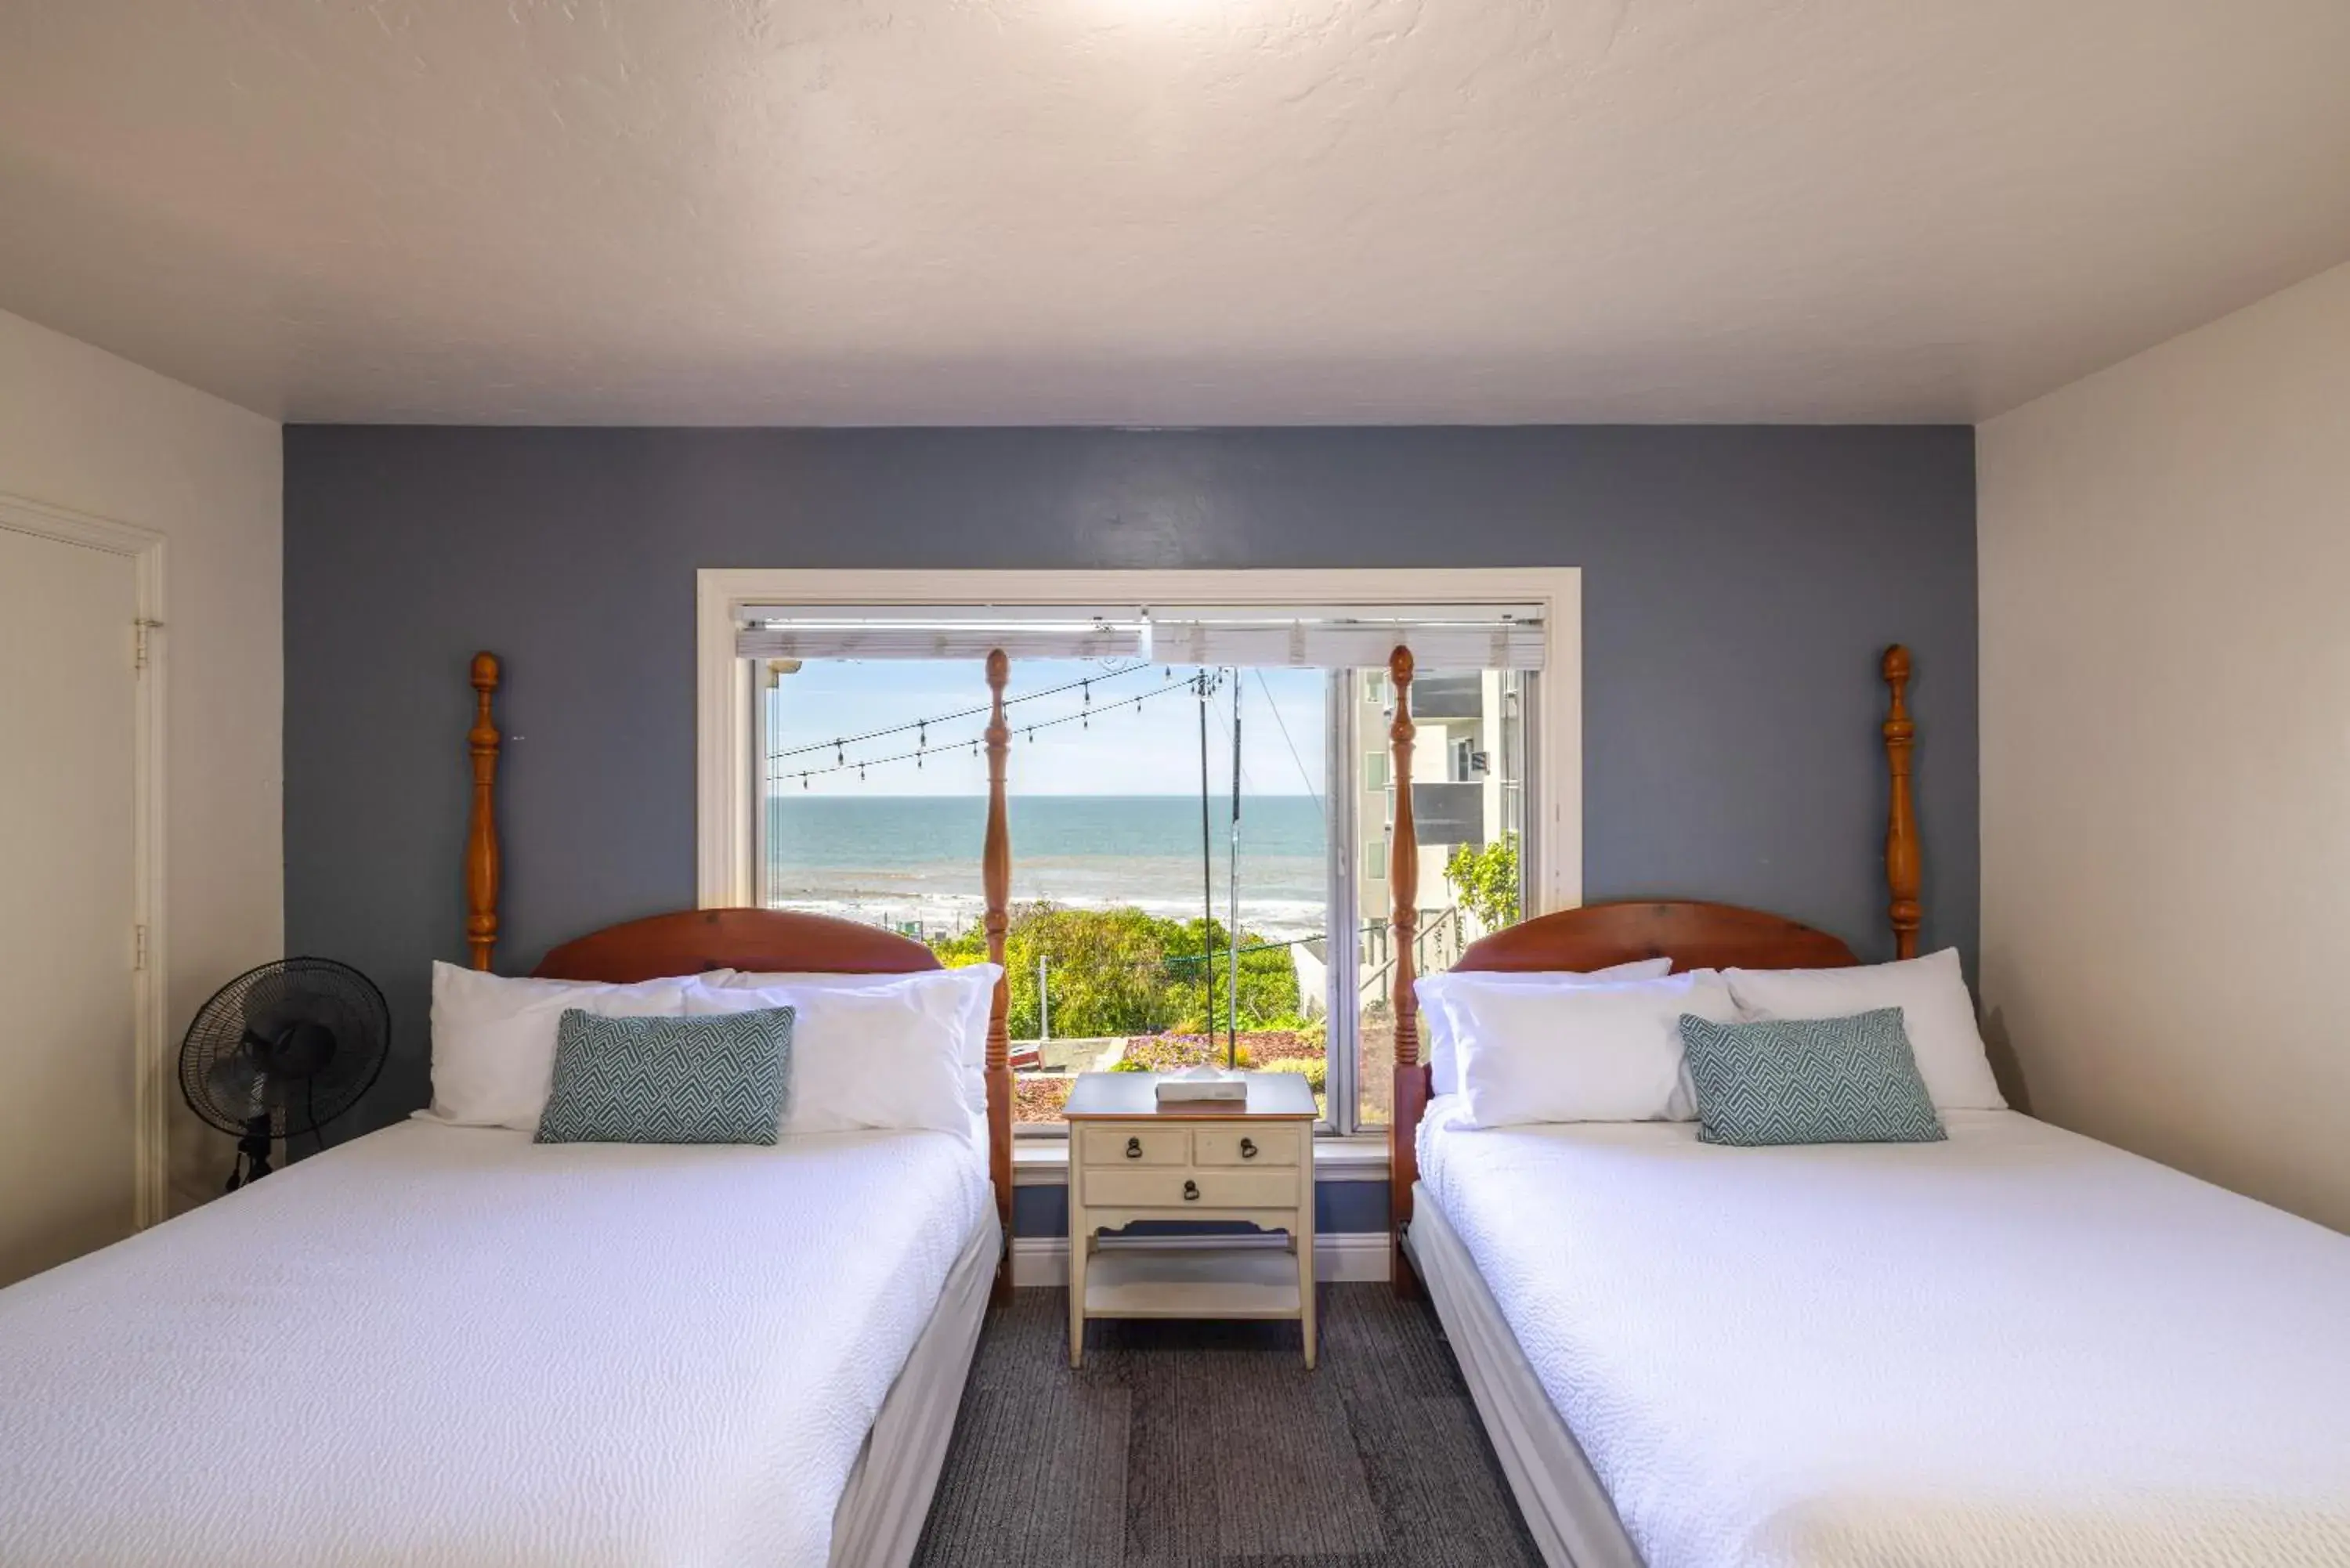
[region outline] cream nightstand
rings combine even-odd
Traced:
[[[1295,1318],[1301,1323],[1305,1365],[1314,1366],[1316,1350],[1314,1275],[1314,1096],[1300,1075],[1250,1073],[1246,1109],[1157,1108],[1154,1074],[1081,1074],[1064,1108],[1071,1140],[1068,1196],[1071,1365],[1080,1365],[1088,1318]],[[1286,1251],[1258,1244],[1201,1245],[1193,1238],[1159,1248],[1139,1239],[1103,1248],[1095,1232],[1143,1220],[1235,1220],[1289,1234]]]

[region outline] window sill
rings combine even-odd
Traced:
[[[1382,1131],[1345,1137],[1320,1137],[1314,1143],[1316,1181],[1387,1181],[1390,1171],[1388,1136]],[[1066,1185],[1069,1147],[1066,1138],[1038,1137],[1016,1139],[1013,1153],[1014,1187]]]

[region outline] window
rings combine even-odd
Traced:
[[[823,909],[883,925],[931,944],[949,963],[984,956],[977,859],[985,805],[983,648],[1015,643],[1007,701],[1014,909],[1007,955],[1018,1111],[1024,1132],[1058,1131],[1057,1106],[1077,1071],[1169,1067],[1203,1059],[1302,1074],[1314,1087],[1331,1131],[1383,1125],[1391,1101],[1397,947],[1389,857],[1397,784],[1387,742],[1395,691],[1383,670],[1357,660],[1402,640],[1425,653],[1412,690],[1418,737],[1409,786],[1419,841],[1413,960],[1422,973],[1446,968],[1469,940],[1573,884],[1579,833],[1529,831],[1556,753],[1531,743],[1548,687],[1534,669],[1544,615],[1419,607],[1447,574],[1414,573],[1415,608],[1360,616],[1299,601],[1232,608],[1066,609],[1007,612],[993,592],[891,612],[871,589],[831,599],[791,587],[829,574],[704,574],[704,696],[741,704],[733,732],[704,730],[704,898]],[[720,752],[748,784],[732,827],[706,770]],[[1564,868],[1536,852],[1537,838],[1571,857]],[[760,597],[743,578],[777,583]]]
[[[1420,670],[1413,682],[1414,754],[1411,790],[1416,845],[1416,927],[1410,946],[1413,972],[1423,975],[1445,971],[1476,938],[1516,921],[1529,902],[1533,860],[1522,848],[1527,840],[1524,725],[1534,673],[1515,670]],[[1366,791],[1358,805],[1367,875],[1352,898],[1360,940],[1355,974],[1342,998],[1334,1002],[1334,1042],[1353,1033],[1354,1127],[1383,1126],[1392,1111],[1394,1054],[1394,994],[1398,953],[1392,919],[1395,894],[1390,866],[1393,790]],[[1359,731],[1371,725],[1382,736],[1391,717],[1377,695],[1388,687],[1381,671],[1355,673],[1355,700],[1348,705]]]

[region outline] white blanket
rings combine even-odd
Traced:
[[[2013,1112],[1952,1112],[1948,1144],[1750,1149],[1698,1145],[1693,1124],[1584,1125],[1474,1131],[1451,1127],[1458,1102],[1438,1101],[1421,1132],[1422,1179],[1467,1248],[1555,1406],[1580,1442],[1648,1568],[1819,1568],[2350,1564],[2350,1239]]]
[[[840,1133],[760,1147],[533,1147],[526,1133],[407,1123],[359,1139],[131,1240],[0,1293],[0,1563],[130,1565],[431,1564],[454,1568],[679,1564],[821,1568],[844,1484],[877,1412],[989,1201],[982,1154],[943,1133]]]

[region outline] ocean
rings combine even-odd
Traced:
[[[769,797],[768,898],[771,903],[902,927],[919,925],[926,936],[960,929],[975,920],[983,909],[980,866],[986,804],[983,796],[782,795]],[[1153,914],[1183,918],[1201,909],[1201,832],[1199,796],[1030,795],[1009,801],[1014,901],[1046,900],[1076,907],[1138,906]],[[1243,929],[1263,936],[1286,938],[1323,933],[1326,892],[1326,838],[1321,804],[1305,795],[1248,795],[1243,801],[1239,879]],[[1210,803],[1210,836],[1216,918],[1228,919],[1228,798]]]

